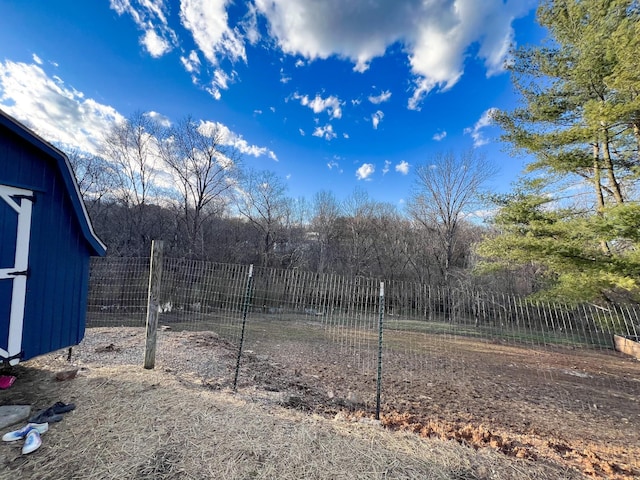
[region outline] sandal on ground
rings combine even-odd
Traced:
[[[30,431],[34,430],[41,434],[47,432],[48,428],[48,423],[29,423],[21,429],[6,433],[2,438],[3,441],[14,441],[22,439],[26,437]]]
[[[35,428],[31,428],[26,435],[25,442],[22,449],[22,454],[28,454],[38,449],[42,444],[42,443],[39,431]]]

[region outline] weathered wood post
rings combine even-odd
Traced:
[[[153,369],[155,365],[155,360],[157,337],[157,330],[159,307],[159,298],[162,274],[163,256],[163,241],[152,240],[149,281],[147,309],[146,330],[146,339],[144,365],[144,369]]]

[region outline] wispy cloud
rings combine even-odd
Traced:
[[[280,82],[284,84],[286,84],[291,81],[292,78],[284,73],[284,69],[282,67],[280,70]]]
[[[337,137],[337,134],[335,133],[331,124],[326,125],[321,127],[321,126],[316,127],[312,135],[316,137],[323,138],[327,140],[331,140]]]
[[[249,144],[242,136],[232,131],[226,126],[218,122],[205,121],[201,121],[199,128],[202,132],[212,131],[216,131],[220,133],[221,141],[222,144],[232,146],[237,149],[240,153],[257,157],[267,156],[273,160],[278,161],[276,154],[268,148]]]
[[[246,61],[246,54],[243,37],[239,31],[230,27],[228,23],[228,15],[226,8],[228,2],[224,0],[181,0],[180,5],[180,17],[182,24],[191,34],[200,51],[211,64],[217,66],[221,58],[226,58],[234,62],[240,60]]]
[[[374,104],[380,104],[388,101],[391,97],[391,93],[388,89],[387,91],[383,91],[383,92],[376,96],[369,96],[368,98],[369,102],[373,103]]]
[[[200,59],[196,51],[192,50],[187,57],[181,55],[180,59],[186,71],[193,74],[199,73],[201,65]]]
[[[498,110],[494,108],[490,108],[483,113],[478,121],[474,125],[473,127],[469,127],[464,130],[464,134],[469,134],[472,136],[474,143],[474,147],[480,147],[490,142],[483,135],[483,129],[484,129],[492,125],[492,115]]]
[[[388,160],[385,160],[383,169],[382,172],[384,176],[385,174],[389,172],[390,168],[392,162]]]
[[[381,111],[379,110],[377,111],[371,115],[372,124],[374,129],[377,129],[379,124],[382,120],[385,114]]]
[[[437,133],[433,135],[432,139],[436,141],[440,141],[447,137],[447,132],[445,131],[441,131],[443,132],[437,132]]]
[[[156,58],[162,56],[172,50],[178,43],[177,35],[173,29],[169,27],[167,17],[167,7],[163,0],[110,0],[110,8],[116,11],[117,15],[129,15],[142,33],[138,41],[151,56]]]
[[[318,114],[326,111],[330,118],[340,119],[342,115],[342,111],[341,107],[343,102],[336,96],[331,96],[324,98],[317,94],[313,99],[306,95],[302,95],[297,92],[293,94],[293,98],[299,101],[301,105],[305,106],[313,110],[314,113]]]

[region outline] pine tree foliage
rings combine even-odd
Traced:
[[[542,46],[525,46],[515,50],[510,68],[514,84],[522,102],[520,107],[508,112],[496,112],[495,119],[504,131],[504,139],[514,147],[514,152],[533,156],[525,172],[530,176],[513,194],[493,199],[500,210],[495,219],[498,234],[480,246],[479,253],[495,261],[493,268],[533,263],[541,268],[541,295],[574,300],[640,300],[640,211],[638,183],[640,176],[640,49],[640,4],[635,0],[544,0],[539,6],[537,16],[539,23],[548,30],[549,38]]]

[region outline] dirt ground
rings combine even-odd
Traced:
[[[631,479],[640,477],[640,362],[612,353],[563,348],[540,350],[454,337],[421,336],[420,342],[434,342],[424,355],[384,351],[381,420],[383,426],[431,439],[451,440],[481,452],[494,452],[518,464],[518,470],[531,468],[531,473],[518,477],[512,472],[508,477],[468,470],[467,476],[446,476],[433,478],[577,478],[580,474],[593,478]],[[347,422],[372,418],[375,411],[376,372],[369,361],[363,363],[340,346],[308,342],[295,336],[268,343],[253,335],[242,358],[237,396],[253,403],[285,406],[294,411]],[[210,392],[230,392],[236,359],[236,349],[213,333],[164,331],[160,336],[156,369]],[[141,363],[144,333],[141,329],[91,329],[84,342],[74,349],[72,364],[81,369],[85,365],[105,367]],[[17,387],[0,393],[2,404],[26,403],[42,409],[48,402],[60,400],[50,383],[38,386],[35,376],[32,388]],[[20,374],[36,375],[26,367],[58,369],[65,367],[64,355],[60,353],[28,362],[17,370]],[[542,477],[535,468],[544,468],[550,476]],[[5,461],[15,468],[18,457]]]
[[[517,458],[550,460],[574,468],[587,476],[617,479],[640,478],[640,362],[612,351],[596,351],[562,347],[538,349],[452,336],[419,335],[423,354],[418,356],[396,351],[384,351],[381,416],[382,423],[389,428],[414,432],[420,436],[453,439],[476,448],[488,447]],[[254,374],[249,380],[275,390],[298,390],[293,406],[326,415],[370,416],[375,409],[375,368],[359,369],[353,365],[344,365],[350,358],[337,348],[333,351],[326,345],[311,350],[307,342],[280,340],[276,347],[269,342],[258,342],[259,358],[270,358],[268,363],[254,361],[249,368]],[[407,343],[408,332],[395,334]],[[389,343],[393,343],[392,332],[385,332]]]

